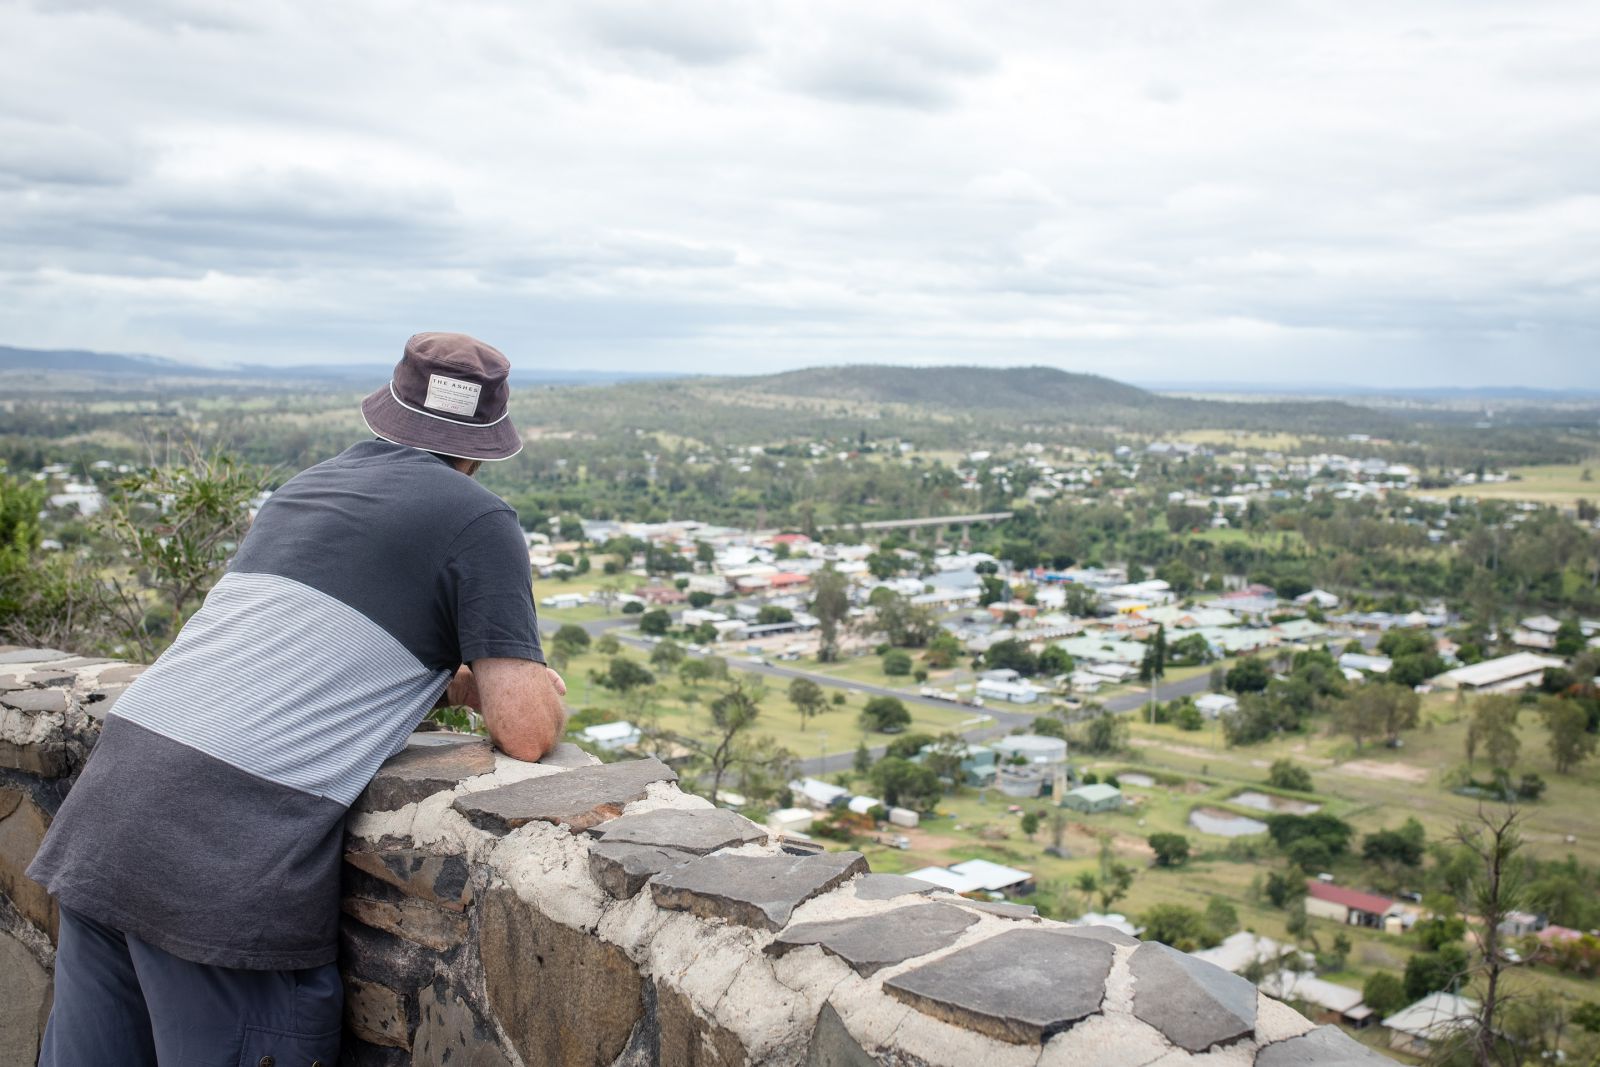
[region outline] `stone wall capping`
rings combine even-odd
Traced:
[[[537,820],[563,826],[575,833],[621,814],[628,803],[645,798],[648,783],[676,781],[676,773],[654,757],[571,769],[560,774],[528,779],[514,784],[461,797],[454,802],[454,809],[479,828],[494,833],[503,833]]]
[[[790,924],[765,949],[770,956],[782,956],[800,947],[814,945],[846,962],[862,977],[870,976],[887,966],[904,962],[952,945],[966,929],[979,921],[978,916],[967,910],[940,903],[922,903],[871,914],[818,922]]]
[[[1135,1016],[1160,1030],[1170,1041],[1191,1052],[1200,1052],[1254,1035],[1257,1011],[1257,989],[1246,980],[1188,954],[1156,942],[1146,942],[1133,951],[1129,964],[1134,980],[1133,1012]]]
[[[1054,929],[1013,928],[885,980],[883,989],[930,1016],[1015,1044],[1037,1045],[1100,1009],[1115,950],[1110,945],[1090,939],[1066,936]]]
[[[347,820],[341,958],[348,991],[346,1060],[356,1067],[505,1067],[549,1063],[565,1067],[729,1067],[741,1063],[784,1067],[1076,1067],[1088,1063],[1126,1067],[1372,1067],[1389,1061],[1332,1027],[1320,1027],[1242,980],[1167,948],[1100,927],[1063,927],[1021,902],[968,900],[905,876],[870,873],[863,857],[780,835],[679,789],[673,771],[653,758],[605,764],[565,741],[539,764],[513,760],[479,737],[436,731],[419,734],[380,771]],[[30,1063],[49,1002],[55,923],[53,902],[20,874],[114,704],[143,666],[0,645],[0,1058]]]
[[[649,882],[656,905],[665,909],[690,911],[703,918],[721,918],[733,923],[776,931],[786,924],[796,906],[867,870],[866,860],[859,853],[845,852],[803,857],[783,855],[752,856],[721,853],[700,858],[657,875]]]
[[[748,844],[765,844],[769,838],[767,831],[735,812],[719,808],[689,810],[661,809],[624,815],[590,828],[588,832],[608,843],[658,846],[696,855],[704,855],[717,850]]]

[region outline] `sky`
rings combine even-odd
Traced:
[[[992,3],[648,0],[523,3],[147,0],[0,0],[0,38],[12,42],[0,74],[0,344],[147,353],[206,363],[392,362],[413,331],[461,330],[502,348],[516,365],[552,370],[753,373],[837,362],[1043,364],[1141,382],[1600,387],[1600,5],[1590,0],[1143,0]]]

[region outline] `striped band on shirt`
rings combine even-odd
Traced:
[[[170,649],[118,700],[113,714],[270,782],[350,805],[386,758],[401,749],[413,727],[437,700],[451,672],[428,669],[389,632],[357,610],[310,586],[274,574],[229,572],[216,585]]]

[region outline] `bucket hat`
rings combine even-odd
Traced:
[[[382,439],[435,453],[470,460],[498,461],[513,457],[522,449],[522,441],[508,418],[510,362],[499,350],[465,334],[431,332],[415,334],[408,340],[390,382],[364,399],[360,409],[370,431]]]

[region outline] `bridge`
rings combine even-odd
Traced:
[[[970,525],[977,523],[990,523],[1004,521],[1013,517],[1013,511],[896,519],[833,524],[819,527],[820,530],[847,530],[872,531],[909,530],[914,540],[918,529],[934,528],[936,543],[942,542],[944,530],[952,526],[959,526],[961,530],[960,545],[966,548],[970,543]]]

